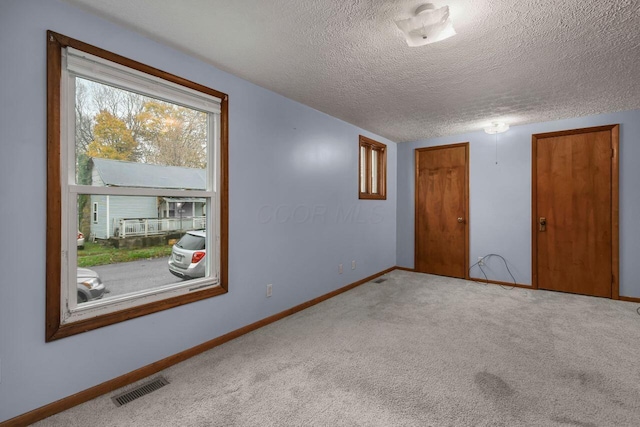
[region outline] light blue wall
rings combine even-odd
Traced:
[[[3,242],[0,259],[0,358],[1,362],[0,422],[52,402],[174,354],[388,268],[396,263],[396,145],[355,127],[218,70],[209,65],[67,5],[51,0],[5,1],[0,2],[0,159],[0,178],[3,202],[0,206],[0,234]],[[176,308],[45,344],[45,313],[46,127],[45,32],[48,28],[230,94],[230,175],[229,294]],[[358,201],[358,137],[360,133],[388,144],[388,199],[384,201]],[[273,297],[265,299],[265,285],[273,283]],[[337,264],[345,264],[344,274],[338,275]],[[357,260],[357,270],[350,270],[351,260]],[[18,216],[22,227],[10,226]]]
[[[463,142],[470,142],[470,264],[476,263],[478,257],[495,252],[505,257],[518,283],[531,285],[531,134],[611,124],[620,124],[620,290],[622,296],[640,297],[640,286],[635,269],[640,251],[640,228],[637,219],[640,214],[640,192],[637,187],[640,180],[640,110],[511,127],[508,132],[498,135],[498,163],[496,164],[496,136],[486,134],[482,131],[402,144],[398,145],[398,157],[397,258],[399,266],[414,268],[414,152],[416,148]],[[492,257],[488,270],[493,280],[511,281],[500,260]],[[473,269],[471,277],[482,277],[478,269]]]

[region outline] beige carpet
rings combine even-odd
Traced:
[[[394,270],[383,284],[369,283],[163,371],[170,385],[118,408],[110,400],[111,393],[40,422],[39,426],[480,426],[640,426],[640,317],[636,312],[637,304],[551,292],[515,289]]]

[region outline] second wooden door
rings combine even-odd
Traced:
[[[534,199],[533,264],[534,282],[539,288],[587,295],[617,298],[618,242],[618,161],[617,157],[618,137],[618,125],[534,135],[533,142]]]

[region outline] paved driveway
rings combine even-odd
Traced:
[[[170,273],[167,265],[168,257],[148,259],[129,262],[90,267],[98,273],[106,287],[111,292],[104,297],[111,297],[123,294],[152,288],[182,281]]]

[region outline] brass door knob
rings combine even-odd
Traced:
[[[546,231],[546,229],[547,221],[545,217],[540,217],[539,220],[539,231],[542,232]]]
[[[457,219],[458,223],[463,223],[464,220],[463,217],[458,217]]]

